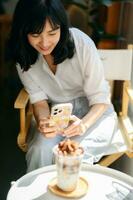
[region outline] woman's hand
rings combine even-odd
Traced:
[[[82,120],[81,120],[75,116],[73,115],[71,119],[71,121],[74,121],[72,122],[71,122],[69,126],[64,130],[63,135],[64,136],[68,137],[72,137],[78,135],[83,135],[84,134]]]
[[[58,133],[58,129],[55,124],[51,123],[51,120],[48,118],[43,118],[39,120],[38,123],[38,129],[44,136],[48,138],[52,138],[56,136]]]

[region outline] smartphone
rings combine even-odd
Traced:
[[[59,131],[60,131],[67,127],[69,123],[72,112],[73,107],[71,103],[60,103],[62,104],[57,104],[52,107],[51,110],[51,124],[52,122],[54,126],[56,124],[59,129]]]

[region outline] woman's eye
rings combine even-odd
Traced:
[[[51,33],[48,35],[52,36],[57,34],[56,33]]]
[[[31,34],[32,37],[39,37],[39,34]]]

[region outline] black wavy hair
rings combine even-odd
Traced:
[[[15,63],[19,63],[24,72],[25,71],[26,71],[37,61],[39,53],[29,44],[27,36],[30,33],[40,33],[42,32],[46,22],[46,19],[50,19],[49,20],[51,24],[52,28],[57,28],[59,25],[61,29],[61,34],[60,39],[58,43],[52,52],[52,54],[54,58],[54,64],[58,64],[62,62],[67,58],[72,58],[74,54],[74,48],[75,50],[74,42],[71,35],[69,31],[69,24],[66,12],[60,0],[19,0],[19,2],[17,3],[13,18],[12,28],[10,34],[8,42],[8,59],[12,59]]]

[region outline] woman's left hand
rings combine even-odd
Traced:
[[[71,121],[73,121],[63,132],[63,136],[70,137],[72,137],[78,135],[82,135],[83,133],[81,124],[82,122],[82,120],[81,120],[75,116],[73,115],[71,119]]]

